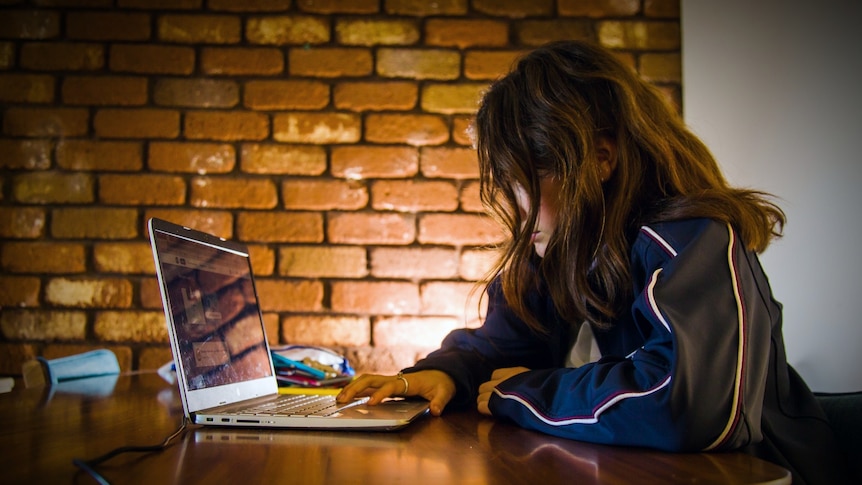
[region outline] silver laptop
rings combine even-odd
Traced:
[[[167,324],[181,398],[186,416],[196,424],[243,427],[393,430],[403,427],[428,411],[427,400],[392,399],[375,406],[367,406],[364,399],[345,404],[335,402],[334,396],[316,393],[302,394],[280,394],[252,274],[248,250],[245,245],[154,218],[147,222]]]

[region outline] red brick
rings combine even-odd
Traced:
[[[147,165],[150,170],[165,172],[196,173],[200,174],[217,173],[228,173],[234,169],[236,162],[236,155],[234,147],[230,144],[214,143],[180,142],[151,142],[149,148]]]
[[[107,41],[135,41],[148,40],[150,36],[150,15],[143,13],[135,13],[111,11],[93,12],[70,11],[66,15],[66,35],[71,39]]]
[[[454,249],[434,248],[391,248],[383,247],[371,249],[371,275],[377,278],[390,278],[418,280],[437,278],[442,279],[450,279],[457,276],[458,266],[458,254]]]
[[[585,17],[599,18],[604,17],[614,17],[635,16],[640,10],[641,0],[616,0],[612,1],[602,0],[558,0],[558,13],[562,16]]]
[[[319,175],[326,171],[327,165],[327,156],[324,147],[299,145],[244,143],[241,149],[240,162],[242,171],[247,173],[262,174],[308,175]]]
[[[297,315],[283,318],[281,322],[281,338],[287,343],[322,346],[326,347],[349,346],[361,346],[370,344],[371,326],[369,318],[365,317],[314,315]]]
[[[356,82],[354,83],[341,83],[336,86],[334,92],[334,101],[336,108],[354,111],[368,111],[409,110],[415,108],[418,97],[418,86],[412,82]]]
[[[361,120],[359,116],[353,114],[339,113],[323,113],[306,112],[302,113],[273,114],[273,139],[280,142],[299,143],[324,144],[354,143],[360,140],[361,132]]]
[[[193,72],[195,65],[195,51],[190,47],[168,46],[160,45],[121,44],[115,44],[110,47],[109,66],[112,71],[152,74],[172,74],[187,75]]]
[[[39,297],[41,286],[40,278],[34,277],[8,276],[0,276],[0,306],[4,307],[7,311],[11,307],[17,307],[21,308],[30,307],[37,307],[39,304]]]
[[[488,15],[513,18],[521,18],[535,16],[548,16],[553,14],[553,10],[554,4],[553,0],[473,0],[473,8],[477,11]]]
[[[426,84],[423,88],[421,106],[424,112],[449,114],[464,113],[476,113],[483,92],[487,90],[488,83],[474,83],[448,84],[438,83],[436,84]]]
[[[284,70],[284,56],[280,49],[272,48],[213,48],[203,48],[201,55],[201,69],[203,73],[211,75],[229,75],[233,76],[254,75],[272,75],[281,74]]]
[[[444,144],[449,138],[449,129],[444,119],[435,115],[380,114],[371,114],[366,119],[366,130],[365,137],[367,141],[375,143],[404,143],[415,146]]]
[[[594,22],[578,19],[555,19],[553,20],[526,20],[515,24],[515,35],[519,44],[532,47],[536,47],[552,41],[574,39],[594,40]]]
[[[38,108],[34,107],[22,108],[11,107],[6,110],[3,127],[5,134],[16,136],[41,137],[69,137],[86,135],[88,131],[89,115],[87,109],[69,108]]]
[[[501,242],[503,238],[503,233],[498,224],[486,216],[471,214],[426,214],[419,219],[419,233],[417,239],[421,244],[438,244],[458,246],[481,246]]]
[[[303,209],[310,210],[357,210],[366,206],[369,198],[368,190],[364,183],[356,181],[313,179],[293,179],[282,182],[282,195],[284,207],[289,210]]]
[[[275,269],[275,250],[267,245],[259,244],[251,244],[249,247],[249,253],[254,275],[265,276],[270,276],[274,275]]]
[[[425,147],[420,150],[420,166],[422,174],[430,178],[477,179],[479,175],[477,152],[470,148],[455,148]]]
[[[284,312],[320,311],[323,307],[323,297],[324,291],[323,284],[318,281],[292,281],[261,279],[257,279],[256,286],[260,301],[262,311]]]
[[[5,242],[2,246],[2,266],[4,270],[14,273],[30,273],[34,274],[45,273],[55,274],[64,273],[82,273],[85,269],[86,262],[84,246],[82,244],[38,241],[39,242]]]
[[[4,375],[13,375],[20,376],[23,363],[33,359],[40,355],[40,345],[28,343],[4,343],[0,342],[0,372]],[[4,319],[11,318],[13,315],[7,312],[0,316]]]
[[[166,343],[162,346],[149,346],[141,349],[138,358],[138,365],[137,370],[156,370],[166,363],[171,362],[173,358],[169,345]]]
[[[40,238],[44,236],[46,223],[46,210],[41,208],[23,206],[25,207],[0,207],[0,238],[17,239],[29,239]]]
[[[241,40],[241,21],[239,17],[222,15],[204,15],[197,13],[195,14],[172,14],[159,16],[157,26],[158,38],[163,41],[194,44],[235,44]]]
[[[146,104],[147,100],[147,78],[117,76],[105,77],[77,76],[79,77],[67,77],[62,86],[62,99],[67,104],[134,106]]]
[[[323,218],[320,213],[312,212],[242,212],[237,217],[236,225],[238,238],[244,241],[275,243],[318,243],[324,240],[323,228]]]
[[[324,14],[341,13],[362,14],[377,13],[379,10],[379,0],[297,0],[295,3],[302,12]]]
[[[250,178],[196,177],[192,180],[191,187],[190,205],[203,208],[240,208],[271,209],[276,206],[278,200],[275,183],[271,180],[262,178]]]
[[[93,207],[95,208],[77,208],[55,209],[53,213],[51,228],[52,237],[63,239],[131,239],[141,236],[136,225],[138,214],[136,209]]]
[[[312,48],[292,48],[288,54],[288,69],[291,75],[300,76],[308,76],[330,78],[336,78],[366,76],[372,73],[374,64],[370,50],[358,48],[316,47]]]
[[[199,10],[202,6],[204,0],[117,0],[118,6],[122,8],[159,10],[164,9],[193,10]]]
[[[55,80],[53,76],[46,75],[9,73],[0,74],[0,102],[5,103],[49,103],[54,101],[54,90]]]
[[[155,82],[153,97],[156,104],[166,106],[173,106],[207,108],[228,108],[236,106],[239,102],[239,87],[236,82],[228,80],[221,80],[187,78],[183,79],[162,79]]]
[[[80,70],[97,70],[102,68],[105,63],[104,47],[100,44],[82,43],[55,42],[50,43],[28,43],[21,46],[20,61],[21,67],[33,70],[75,71]]]
[[[409,15],[422,17],[440,15],[462,15],[468,12],[468,0],[442,0],[431,2],[420,0],[390,0],[385,3],[386,14]]]
[[[66,7],[89,8],[108,8],[114,6],[114,0],[35,0],[35,3],[43,7]],[[14,2],[17,0],[11,0]]]
[[[458,51],[437,49],[380,48],[377,53],[376,71],[379,76],[390,78],[396,77],[401,78],[449,80],[457,79],[460,75],[461,57]]]
[[[224,141],[253,140],[261,140],[269,136],[269,116],[260,113],[224,111],[220,112],[200,111],[193,111],[186,114],[185,118],[184,135],[190,139],[208,139]]]
[[[497,252],[491,249],[480,248],[476,249],[463,250],[459,265],[459,275],[464,279],[470,281],[479,281],[489,276],[488,273],[492,268],[499,256]]]
[[[44,172],[34,172],[17,175],[13,180],[13,197],[15,201],[34,204],[90,203],[94,201],[94,194],[95,190],[93,178],[89,174],[79,173],[66,173],[50,171]]]
[[[611,51],[612,55],[613,55],[621,62],[630,68],[634,71],[637,71],[637,66],[636,57],[633,53],[629,52],[617,51]]]
[[[674,50],[679,50],[681,45],[681,35],[679,22],[667,21],[603,21],[598,24],[597,30],[598,40],[603,46],[614,49]]]
[[[327,84],[317,81],[295,80],[272,80],[270,81],[250,81],[246,83],[244,91],[243,102],[246,107],[258,110],[317,110],[329,105],[330,89]]]
[[[454,116],[452,120],[452,140],[459,145],[473,146],[474,141],[472,137],[472,124],[474,120],[474,116]]]
[[[337,281],[332,283],[331,307],[334,312],[353,313],[363,315],[390,315],[413,314],[417,313],[420,306],[418,286],[413,283],[397,282]]]
[[[330,213],[327,223],[327,229],[328,241],[333,243],[350,244],[405,245],[414,242],[416,234],[415,216],[411,214],[379,213],[364,213]]]
[[[644,0],[644,14],[648,17],[666,18],[677,19],[680,17],[680,0]]]
[[[293,277],[325,278],[361,278],[368,275],[366,250],[362,247],[322,245],[324,246],[291,246],[279,248],[279,274],[284,276]]]
[[[127,308],[131,307],[133,290],[131,282],[125,279],[113,278],[52,278],[47,283],[45,289],[45,303],[59,307],[84,308]]]
[[[484,212],[485,210],[480,197],[480,185],[478,181],[469,181],[463,185],[461,191],[459,199],[461,209],[466,212]]]
[[[103,273],[128,274],[154,274],[154,264],[151,249],[149,243],[127,242],[112,243],[96,243],[93,248],[93,261],[96,272]]]
[[[138,171],[143,167],[141,142],[112,141],[72,140],[64,140],[58,143],[56,153],[57,163],[60,168],[79,171]]]
[[[458,191],[453,183],[444,181],[398,180],[382,180],[374,183],[372,187],[372,207],[377,210],[393,210],[403,212],[441,211],[455,211],[458,207]]]
[[[330,172],[333,176],[358,180],[368,178],[391,178],[410,177],[418,173],[419,156],[416,148],[406,147],[378,147],[356,146],[345,146],[332,148]]]
[[[81,340],[85,339],[87,318],[85,313],[76,311],[50,311],[35,309],[31,310],[19,310],[2,313],[2,330],[5,337],[12,340],[40,340],[44,341],[61,340]]]
[[[374,323],[372,337],[375,345],[386,347],[412,346],[432,350],[438,348],[447,334],[451,331],[464,326],[456,318],[434,317],[391,317],[377,319]]]
[[[655,54],[649,53],[643,54],[640,58],[640,65],[639,74],[645,79],[652,82],[661,82],[682,83],[682,70],[681,55],[677,52],[672,53],[661,53]]]
[[[502,76],[509,72],[514,65],[515,62],[525,51],[471,51],[465,54],[464,67],[464,74],[468,79],[483,80],[492,80]]]
[[[99,201],[104,205],[181,205],[185,202],[186,186],[184,179],[178,176],[174,176],[155,174],[130,174],[118,175],[108,174],[99,176]]]
[[[213,210],[179,209],[155,208],[146,210],[144,217],[145,224],[150,218],[158,218],[172,222],[176,224],[192,228],[221,237],[228,239],[233,238],[233,217],[230,212]],[[147,232],[142,229],[142,233]]]
[[[97,136],[107,138],[175,138],[179,135],[180,115],[176,110],[141,108],[139,109],[101,109],[96,112],[93,123],[94,128]]]
[[[168,336],[164,313],[160,311],[101,311],[96,314],[93,329],[94,335],[98,341],[115,342],[161,343],[168,343]]]
[[[0,42],[0,69],[8,69],[15,65],[15,44],[11,42]]]
[[[219,10],[235,12],[258,12],[262,11],[271,12],[288,10],[290,7],[290,3],[283,0],[208,0],[207,7],[212,10]]]
[[[392,18],[378,19],[361,17],[359,18],[345,18],[337,20],[335,27],[336,40],[338,44],[367,46],[382,45],[407,45],[416,44],[420,39],[419,23],[414,20]]]
[[[472,47],[502,47],[507,45],[509,34],[508,24],[502,21],[487,19],[449,19],[434,18],[426,20],[425,26],[425,43],[430,46],[453,47],[464,49]]]
[[[45,139],[0,139],[0,168],[11,169],[45,170],[49,168],[51,164],[51,156],[54,146],[53,141]]]
[[[55,11],[45,10],[23,10],[4,8],[3,14],[0,18],[0,37],[4,38],[23,39],[49,39],[58,37],[60,33],[60,13]]]
[[[413,365],[418,360],[427,355],[429,349],[425,348],[418,349],[414,346],[404,346],[393,347],[370,346],[360,347],[353,347],[346,349],[345,354],[358,373],[372,373],[386,375],[393,375],[402,369]]]
[[[286,16],[270,15],[249,18],[245,23],[246,40],[253,44],[292,45],[312,45],[330,42],[330,23],[328,19],[314,16],[300,15]]]
[[[481,293],[474,282],[466,282],[436,281],[423,283],[421,289],[422,313],[426,315],[447,315],[456,316],[463,324],[478,319],[481,311],[480,304]]]

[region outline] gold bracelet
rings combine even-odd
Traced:
[[[405,377],[404,378],[403,372],[399,372],[396,376],[396,378],[401,380],[404,383],[405,387],[404,391],[402,393],[403,396],[406,396],[409,388],[409,383]]]

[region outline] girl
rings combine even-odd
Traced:
[[[475,120],[482,201],[507,230],[509,236],[487,286],[488,312],[482,328],[452,331],[437,350],[396,376],[364,375],[344,388],[339,400],[370,394],[370,405],[397,394],[428,398],[432,414],[440,416],[445,406],[477,405],[481,413],[510,420],[523,427],[576,440],[678,451],[743,450],[790,468],[795,483],[838,483],[843,465],[825,416],[806,385],[786,362],[781,330],[782,306],[774,300],[757,256],[782,231],[785,215],[764,193],[730,187],[708,149],[687,128],[661,95],[606,50],[581,42],[559,42],[537,49],[520,60],[512,72],[492,85],[485,95]]]

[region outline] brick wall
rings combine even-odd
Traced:
[[[124,370],[156,368],[171,358],[144,222],[153,215],[249,244],[271,343],[318,343],[343,351],[361,371],[393,371],[436,347],[449,329],[477,324],[481,311],[471,290],[489,264],[487,246],[500,239],[500,231],[484,216],[478,199],[476,160],[465,132],[483,87],[504,72],[519,53],[553,39],[588,38],[609,47],[678,103],[681,88],[679,0],[117,0],[0,0],[0,170],[0,325],[0,374],[20,374],[21,361],[39,355],[51,358],[101,347],[115,350]]]

